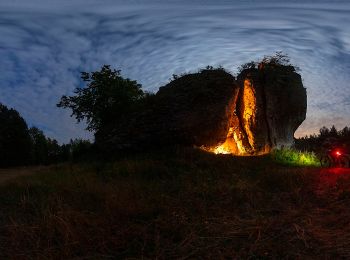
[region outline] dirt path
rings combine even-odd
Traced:
[[[36,166],[38,167],[24,167],[5,169],[0,169],[0,185],[8,181],[9,180],[22,176],[30,175],[34,174],[38,172],[45,167],[41,166]]]

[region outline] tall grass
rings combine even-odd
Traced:
[[[319,205],[312,183],[319,175],[319,169],[312,167],[291,167],[278,164],[268,156],[252,157],[236,157],[229,155],[216,155],[193,149],[181,149],[177,151],[128,156],[111,163],[66,164],[44,169],[36,175],[15,180],[0,187],[0,259],[243,259],[328,258],[341,258],[344,254],[326,243],[336,240],[339,246],[349,241],[350,227],[346,222],[350,217],[350,208],[329,202],[330,196],[326,194]],[[332,214],[333,210],[326,208],[319,210],[323,207],[335,206],[342,210],[342,215]],[[347,205],[346,193],[342,193],[341,202]],[[342,181],[344,191],[349,190],[350,184]],[[332,225],[338,221],[344,225]]]
[[[312,152],[302,152],[294,149],[288,148],[284,148],[282,149],[276,149],[271,153],[271,157],[277,162],[281,164],[293,166],[308,166],[321,167],[320,162],[316,155]]]

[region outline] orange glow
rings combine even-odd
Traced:
[[[240,154],[244,152],[243,147],[236,134],[233,127],[230,127],[225,142],[213,148],[212,151],[213,152],[216,154]]]
[[[265,142],[264,137],[264,133],[259,132],[260,130],[264,131],[262,127],[261,128],[262,123],[256,122],[263,116],[257,112],[263,113],[259,109],[259,105],[257,95],[255,88],[251,79],[245,79],[244,82],[243,87],[239,90],[240,94],[236,95],[236,100],[226,109],[232,112],[227,112],[231,117],[229,121],[230,126],[225,141],[213,146],[203,148],[204,150],[218,154],[231,154],[244,156],[257,155],[261,155],[269,153],[271,149],[270,145]],[[239,98],[241,102],[237,101]]]
[[[218,146],[215,148],[214,148],[213,152],[216,154],[229,154],[231,153],[229,148],[226,143],[226,142],[224,143],[223,144]]]
[[[256,113],[257,107],[255,93],[254,89],[250,80],[245,80],[243,90],[242,111],[242,115],[235,114],[232,119],[231,124],[233,124],[229,129],[226,138],[224,142],[216,146],[203,149],[216,154],[223,154],[246,155],[251,155],[251,147],[255,148],[254,147],[255,142],[254,138],[254,134],[251,130],[251,126],[256,124]],[[243,130],[239,124],[238,118],[233,119],[238,116],[238,117],[242,117]],[[230,107],[231,111],[237,111],[240,109],[237,107]],[[234,106],[238,103],[234,102]]]
[[[243,126],[247,135],[249,143],[252,147],[254,144],[254,135],[251,130],[251,126],[256,124],[256,117],[255,119],[257,107],[256,106],[256,98],[254,90],[252,84],[250,80],[246,79],[244,82],[243,97]]]
[[[255,119],[256,109],[256,99],[254,89],[249,79],[244,81],[243,96],[243,112],[242,118],[243,122],[243,129],[239,130],[239,126],[230,127],[226,138],[225,142],[211,149],[215,154],[226,154],[245,155],[249,155],[249,152],[242,141],[246,138],[251,146],[254,142],[254,134],[250,130],[250,126],[255,124],[256,118]],[[246,133],[246,137],[241,131],[242,130]],[[231,109],[236,110],[235,107]]]

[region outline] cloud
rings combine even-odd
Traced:
[[[138,80],[147,90],[156,91],[161,85],[166,84],[171,75],[196,70],[207,65],[222,65],[234,73],[239,65],[253,59],[257,59],[281,50],[289,54],[293,62],[302,69],[301,73],[308,92],[308,110],[307,119],[298,132],[307,133],[324,125],[337,124],[341,125],[350,122],[350,105],[343,100],[350,100],[350,93],[348,89],[350,61],[350,5],[345,1],[313,3],[295,3],[283,4],[273,1],[269,2],[219,1],[214,3],[201,1],[189,4],[183,1],[173,1],[165,3],[158,1],[150,2],[134,1],[127,3],[119,1],[64,1],[45,1],[41,0],[23,1],[3,0],[0,5],[0,101],[19,110],[29,123],[41,127],[51,136],[62,142],[67,142],[70,138],[92,136],[83,131],[84,126],[76,125],[68,112],[54,107],[63,94],[71,94],[74,88],[80,84],[79,71],[94,71],[106,63],[120,69],[125,76]]]

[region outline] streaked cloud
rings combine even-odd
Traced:
[[[235,73],[238,66],[245,62],[263,57],[276,51],[284,51],[290,55],[293,63],[300,67],[304,82],[308,92],[308,108],[307,119],[298,131],[298,135],[317,131],[321,126],[335,124],[341,127],[346,124],[350,124],[350,93],[349,89],[350,75],[350,4],[345,1],[320,1],[316,2],[298,1],[286,4],[278,1],[214,1],[197,1],[189,3],[182,1],[137,1],[124,2],[120,1],[50,1],[38,0],[24,1],[2,0],[0,6],[0,101],[19,110],[29,123],[41,127],[51,136],[65,143],[71,138],[90,136],[83,130],[84,126],[75,124],[68,112],[54,107],[62,94],[71,94],[74,88],[80,84],[79,71],[94,71],[104,64],[109,64],[122,70],[123,74],[142,83],[146,90],[155,91],[162,85],[166,84],[171,75],[196,70],[207,65],[221,65]]]

